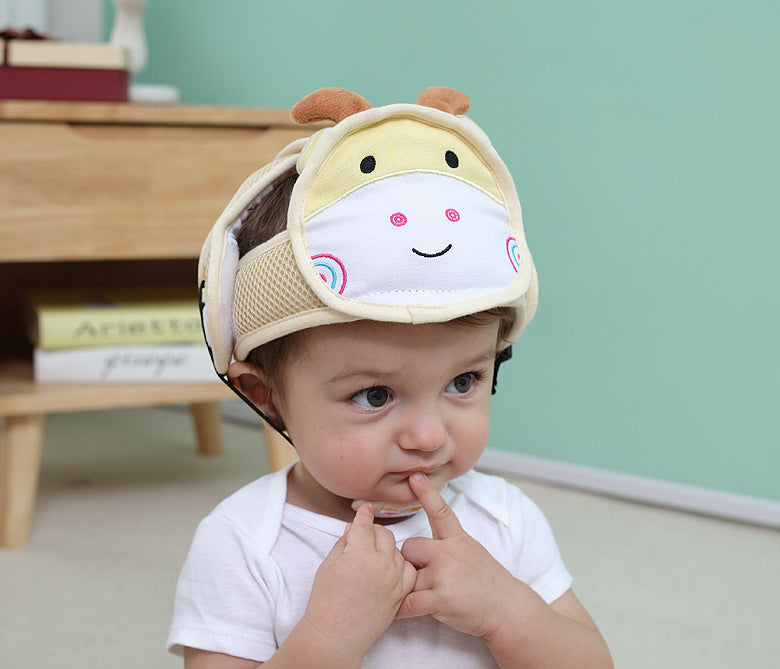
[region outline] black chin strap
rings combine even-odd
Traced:
[[[218,378],[238,397],[248,406],[268,425],[281,435],[294,449],[294,445],[288,434],[278,426],[267,416],[252,403],[231,381],[227,374],[221,374],[217,371],[211,346],[208,342],[208,338],[205,331],[204,312],[205,305],[203,298],[203,293],[205,286],[205,281],[202,281],[199,288],[199,308],[201,320],[201,325],[203,330],[207,348]]]
[[[499,352],[495,359],[491,394],[495,394],[497,389],[498,375],[499,368],[502,363],[508,360],[512,357],[512,347],[511,345]]]
[[[252,403],[231,381],[227,375],[223,375],[217,374],[220,379],[232,390],[234,394],[242,400],[248,406],[268,425],[281,435],[290,445],[294,447],[294,445],[288,434],[278,426],[267,416]]]

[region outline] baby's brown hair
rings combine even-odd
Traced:
[[[243,223],[236,236],[239,249],[239,258],[282,231],[286,228],[288,208],[293,188],[297,179],[297,173],[293,172],[282,176],[273,182],[271,191],[256,205],[250,209],[247,219]]]

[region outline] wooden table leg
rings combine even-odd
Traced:
[[[298,460],[297,453],[287,440],[275,430],[269,426],[263,421],[262,425],[263,431],[263,436],[266,447],[269,468],[271,472],[277,471],[292,462]]]
[[[195,426],[198,444],[198,452],[203,455],[218,455],[222,453],[223,447],[221,432],[221,420],[218,402],[204,402],[202,403],[192,403],[190,407]]]
[[[45,418],[44,414],[24,416],[4,416],[0,446],[0,547],[19,547],[27,542],[34,512],[40,466]]]

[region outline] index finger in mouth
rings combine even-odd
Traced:
[[[409,485],[419,500],[428,517],[434,538],[441,539],[456,535],[462,532],[462,527],[455,514],[440,494],[431,483],[428,477],[418,472],[409,476]]]

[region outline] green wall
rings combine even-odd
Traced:
[[[515,177],[524,211],[527,235],[541,278],[541,305],[537,316],[502,373],[491,438],[493,448],[780,500],[780,367],[778,363],[780,216],[778,197],[780,170],[780,4],[766,0],[553,1],[549,2],[434,0],[284,2],[277,0],[150,0],[145,13],[151,62],[138,81],[179,85],[184,103],[288,107],[314,88],[335,84],[361,93],[376,105],[412,100],[430,84],[449,84],[470,94],[474,102],[470,115],[488,132]]]

